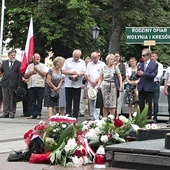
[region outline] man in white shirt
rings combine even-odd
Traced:
[[[85,76],[83,76],[82,84],[81,89],[81,93],[80,104],[79,113],[79,117],[84,117],[85,116],[86,108],[86,102],[88,98],[87,93],[87,89],[88,91],[87,86],[87,81]],[[85,61],[86,67],[87,65],[91,60],[91,58],[90,57],[86,57],[85,60]],[[87,111],[89,115],[89,103],[88,105],[88,110]]]
[[[88,63],[86,72],[85,74],[88,82],[87,87],[89,89],[91,87],[95,88],[96,84],[97,85],[99,77],[100,77],[101,70],[104,68],[105,64],[105,63],[99,60],[100,59],[100,55],[99,57],[98,52],[92,52],[91,57],[91,59],[92,61]],[[96,110],[96,100],[93,100],[89,99],[90,115],[90,119],[94,120],[99,118],[100,109]]]
[[[30,117],[27,118],[29,119],[39,119],[41,118],[42,104],[44,95],[45,85],[45,81],[46,73],[48,72],[48,68],[44,64],[40,62],[41,56],[37,53],[35,53],[32,60],[33,60],[32,64],[28,65],[28,66],[25,72],[24,77],[24,78],[28,79],[28,96],[30,103],[29,102],[30,108]]]
[[[65,74],[65,85],[66,103],[66,115],[72,116],[76,118],[78,118],[79,109],[80,101],[81,88],[82,82],[82,78],[84,75],[86,69],[85,62],[84,60],[80,59],[82,53],[79,49],[75,49],[77,50],[74,50],[71,58],[66,59],[64,64],[62,68],[62,73]],[[73,105],[73,115],[72,112],[72,103]]]
[[[159,62],[157,61],[158,57],[157,52],[152,52],[151,56],[151,60],[157,63],[158,65],[158,73],[154,79],[154,92],[153,97],[154,111],[153,109],[154,116],[153,118],[155,123],[157,123],[157,117],[159,109],[159,103],[160,87],[160,80],[163,74],[163,65]]]
[[[168,104],[169,120],[167,123],[169,127],[170,123],[170,65],[166,70],[164,78],[165,79],[164,84],[164,94],[167,96]]]

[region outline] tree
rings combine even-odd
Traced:
[[[37,21],[39,26],[39,30],[38,32],[41,38],[42,36],[45,41],[46,41],[46,45],[45,47],[48,52],[49,50],[53,51],[55,56],[60,55],[64,56],[65,58],[70,57],[73,50],[77,48],[81,49],[83,51],[84,57],[90,53],[92,48],[91,37],[91,29],[94,24],[94,20],[91,16],[88,10],[87,5],[89,1],[87,0],[78,0],[80,1],[74,0],[60,0],[56,1],[52,0],[42,1],[44,0],[39,0],[39,2],[38,6],[36,10],[37,14]]]
[[[5,4],[6,8],[5,14],[5,18],[4,27],[5,25],[4,34],[4,39],[10,38],[10,42],[8,43],[8,47],[11,48],[21,48],[21,50],[23,50],[25,46],[26,39],[28,32],[28,30],[30,19],[33,14],[33,10],[37,5],[38,0],[32,0],[28,1],[22,0],[10,0],[5,2],[7,3]]]
[[[122,20],[122,14],[121,14],[124,8],[125,0],[115,0],[114,3],[113,7],[112,20],[112,26],[110,38],[109,45],[109,53],[113,53],[113,55],[116,51],[120,51],[120,40],[121,34],[123,30],[122,27],[123,29]]]

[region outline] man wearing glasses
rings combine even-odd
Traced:
[[[140,68],[137,72],[137,73],[140,78],[139,85],[138,83],[139,99],[139,105],[141,112],[144,108],[146,103],[148,103],[148,108],[149,106],[148,113],[148,119],[151,119],[152,115],[152,101],[154,90],[154,78],[156,77],[158,70],[158,64],[155,62],[151,60],[151,57],[152,53],[150,49],[147,48],[142,50],[142,57],[143,61],[140,66]]]

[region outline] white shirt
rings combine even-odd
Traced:
[[[144,71],[145,71],[150,61],[150,59],[149,59],[145,62],[144,63]]]
[[[160,63],[156,61],[156,62],[158,65],[158,72],[155,78],[154,77],[154,82],[159,81],[160,83],[160,80],[163,74],[163,65]]]
[[[126,76],[129,76],[129,78],[132,74],[132,68],[130,67],[131,68],[127,68],[126,71]],[[136,70],[134,71],[137,71],[137,67]]]
[[[85,72],[86,70],[85,61],[81,59],[78,60],[80,61],[75,62],[77,61],[74,61],[73,57],[66,59],[62,68],[62,70],[72,71],[76,71],[78,74],[84,71]],[[73,81],[68,78],[71,75],[65,75],[65,87],[80,88],[82,84],[82,76],[80,77],[78,77],[78,81]]]
[[[86,75],[90,76],[91,80],[96,81],[99,77],[101,73],[101,71],[105,66],[106,64],[102,61],[99,60],[96,64],[92,61],[88,63],[87,68],[85,75]],[[88,80],[87,88],[88,86],[88,88],[92,86],[90,82]]]
[[[29,79],[28,80],[28,89],[32,87],[45,87],[45,78],[40,75],[37,73],[38,74],[31,75]],[[49,68],[44,65],[46,64],[40,63],[35,66],[40,70],[45,71],[43,72],[48,72]],[[29,65],[28,66],[25,72],[25,73],[29,73],[29,72],[34,70],[33,67],[34,67],[34,63],[33,63]]]
[[[164,77],[164,79],[168,80],[167,85],[170,86],[170,66],[169,66],[166,71]]]

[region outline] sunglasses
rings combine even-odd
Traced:
[[[142,57],[148,56],[147,55],[147,54],[143,54]]]

